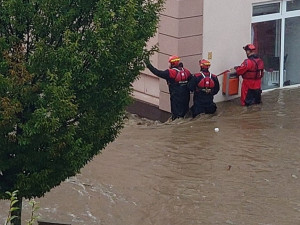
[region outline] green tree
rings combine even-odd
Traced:
[[[162,9],[164,0],[0,0],[0,165],[0,198],[6,198],[5,192],[18,190],[18,207],[22,206],[22,198],[40,197],[69,177],[73,176],[108,144],[115,139],[123,125],[125,108],[130,102],[131,85],[144,67],[142,62],[153,52],[145,49],[147,41],[155,34],[159,18],[158,14]]]

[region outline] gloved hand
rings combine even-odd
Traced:
[[[144,61],[144,63],[146,67],[151,64],[149,58],[145,58]]]
[[[236,69],[234,68],[230,68],[229,71],[230,74],[232,74],[236,73]]]

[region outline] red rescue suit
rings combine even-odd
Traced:
[[[244,106],[248,106],[253,104],[257,104],[261,103],[261,78],[263,77],[264,73],[264,66],[263,62],[259,57],[255,55],[251,55],[239,66],[235,68],[236,70],[237,75],[242,76],[243,79],[241,91],[241,105]]]

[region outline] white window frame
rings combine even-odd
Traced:
[[[276,3],[280,2],[280,9],[279,13],[270,14],[258,16],[252,16],[251,24],[252,23],[264,22],[276,20],[281,20],[281,36],[280,55],[280,80],[279,87],[282,88],[283,86],[283,81],[284,67],[283,69],[284,61],[284,53],[285,33],[285,22],[286,18],[289,18],[296,17],[300,16],[300,10],[288,11],[286,11],[287,7],[287,2],[291,0],[278,0],[274,1],[270,1],[262,3],[258,3],[251,5],[253,10],[253,6],[260,5]]]

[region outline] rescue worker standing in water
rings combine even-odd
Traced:
[[[216,75],[212,74],[209,70],[211,63],[207,60],[203,59],[199,61],[200,69],[200,73],[197,73],[193,75],[189,83],[188,84],[190,91],[194,92],[193,101],[193,105],[191,108],[193,118],[202,113],[208,114],[212,114],[216,112],[217,107],[213,100],[214,100],[214,94],[215,96],[218,92],[220,88],[218,79]]]
[[[178,56],[171,56],[168,61],[169,61],[169,69],[164,70],[164,71],[156,69],[149,61],[145,62],[148,69],[155,75],[166,80],[169,88],[171,108],[172,120],[179,118],[183,118],[189,110],[190,92],[187,86],[187,84],[191,77],[191,74],[189,70],[183,67]]]
[[[234,68],[238,76],[242,76],[243,80],[241,90],[241,105],[244,106],[249,106],[253,104],[260,104],[261,102],[261,78],[263,77],[264,73],[264,65],[263,60],[258,57],[255,52],[256,48],[253,44],[249,44],[243,47],[244,51],[245,50],[247,57],[241,65]]]

